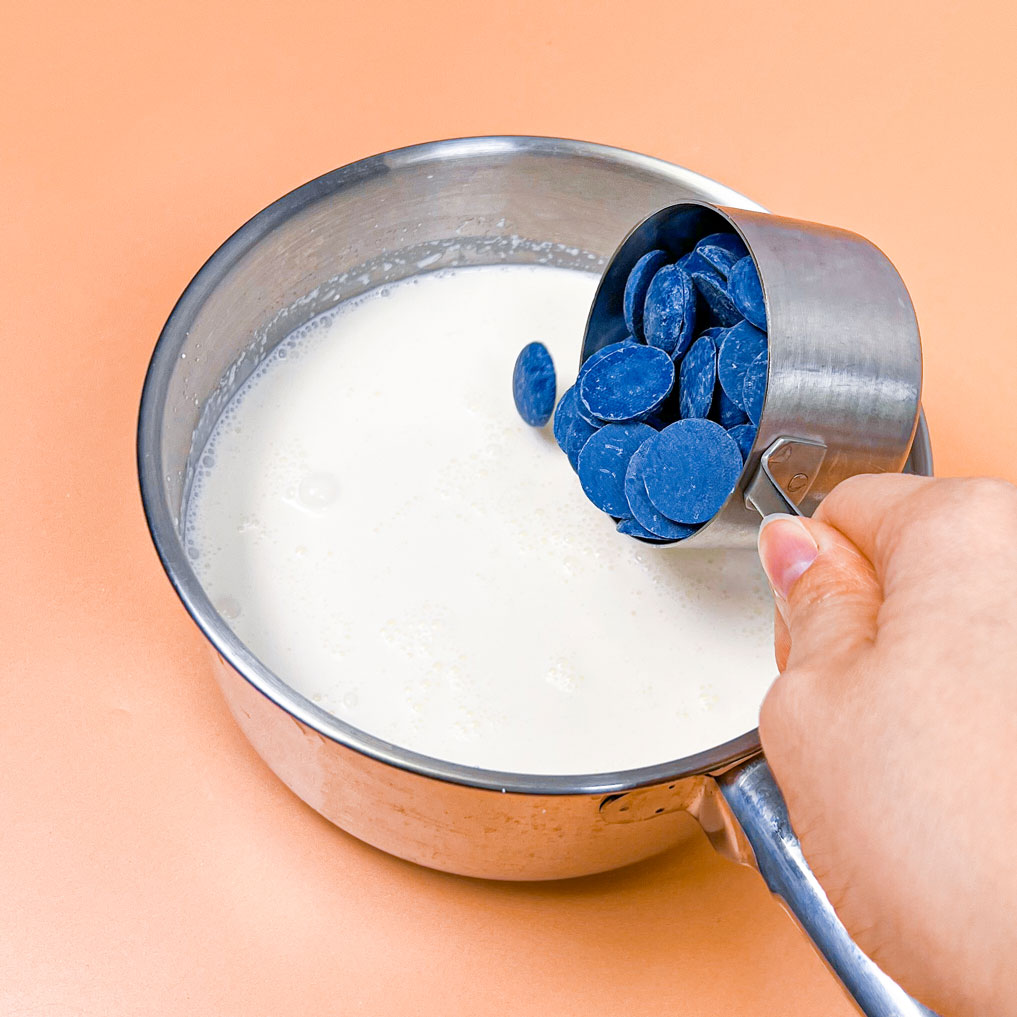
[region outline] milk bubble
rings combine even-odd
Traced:
[[[297,496],[301,504],[306,508],[313,510],[320,510],[326,508],[334,502],[338,494],[338,482],[335,476],[325,471],[308,474],[301,478],[297,490]]]

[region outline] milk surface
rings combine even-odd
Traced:
[[[549,346],[559,372],[559,396],[574,379],[583,329],[598,277],[550,267],[501,266],[448,270],[383,287],[314,321],[285,340],[229,404],[210,438],[189,506],[186,535],[191,560],[213,603],[255,655],[300,694],[368,733],[431,756],[484,768],[533,773],[587,773],[649,765],[695,753],[752,729],[773,671],[770,596],[753,552],[659,550],[616,533],[609,518],[589,504],[550,431],[530,428],[516,415],[511,394],[512,365],[521,346],[537,338]]]

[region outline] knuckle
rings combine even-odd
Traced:
[[[949,478],[938,481],[929,491],[929,508],[933,510],[937,508],[970,513],[980,513],[1013,510],[1017,502],[1017,488],[1008,482],[998,478],[984,477],[973,478]]]
[[[785,676],[777,678],[766,694],[761,705],[759,723],[761,731],[779,730],[782,725],[785,709],[785,698],[784,694]]]
[[[792,752],[797,740],[794,736],[794,726],[790,719],[788,697],[785,691],[785,677],[778,678],[765,697],[760,707],[759,724],[760,739],[768,759],[775,772],[779,772],[784,766],[788,755]]]
[[[799,578],[791,588],[788,599],[792,609],[811,609],[836,596],[841,597],[855,586],[857,578],[857,570],[854,562],[848,562],[835,555],[826,556],[821,555]]]
[[[760,735],[767,755],[776,768],[781,770],[798,765],[796,759],[803,750],[804,744],[801,734],[806,729],[805,720],[812,712],[812,701],[816,684],[814,677],[801,668],[786,671],[775,680],[764,699],[760,709],[759,725]]]
[[[1017,533],[1017,487],[999,478],[943,478],[927,488],[912,506],[913,510],[902,517],[888,531],[887,536],[902,544],[919,543],[926,547],[948,548],[952,546],[977,547],[988,541],[995,541],[1001,533]]]
[[[962,499],[971,512],[994,520],[1000,517],[1013,519],[1017,514],[1017,488],[1002,479],[994,478],[974,478],[965,483]]]

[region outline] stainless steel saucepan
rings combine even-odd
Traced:
[[[604,871],[661,853],[681,839],[685,812],[696,816],[719,849],[740,862],[757,865],[770,887],[790,908],[862,1009],[871,1016],[925,1012],[862,955],[847,936],[803,858],[754,730],[703,753],[631,771],[575,775],[526,775],[485,771],[426,757],[377,738],[327,713],[286,685],[248,651],[213,608],[189,563],[181,524],[196,461],[224,405],[277,343],[309,318],[377,284],[454,265],[540,262],[601,272],[621,237],[653,211],[686,200],[763,212],[758,206],[723,186],[668,163],[620,150],[562,139],[497,137],[438,142],[378,155],[326,174],[281,198],[242,227],[203,266],[180,298],[159,338],[145,383],[139,418],[138,459],[143,502],[156,548],[179,597],[213,648],[217,678],[235,719],[263,759],[292,790],[328,819],[368,843],[420,864],[469,876],[523,880],[560,878]],[[931,460],[926,430],[919,426],[908,468],[930,474]]]

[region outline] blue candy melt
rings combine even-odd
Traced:
[[[712,403],[717,377],[717,348],[712,336],[704,335],[695,341],[681,362],[679,374],[679,410],[681,418],[704,418],[708,416]]]
[[[742,320],[743,316],[736,308],[728,294],[724,280],[712,269],[707,272],[696,272],[691,275],[695,285],[709,309],[712,317],[720,326],[727,327],[734,325]]]
[[[576,402],[576,411],[580,418],[593,427],[598,428],[604,424],[604,421],[594,416],[586,407],[582,401],[577,395]]]
[[[565,437],[568,429],[576,415],[576,398],[575,386],[571,386],[560,399],[554,412],[553,427],[553,433],[556,441],[560,448],[565,452]]]
[[[633,518],[619,520],[616,528],[619,533],[631,536],[640,540],[656,544],[667,544],[675,542],[669,539],[659,537],[647,530]]]
[[[636,263],[630,272],[624,289],[623,300],[624,319],[629,332],[638,339],[643,339],[643,309],[649,285],[657,271],[668,262],[669,256],[663,250],[652,250],[643,255]]]
[[[554,415],[553,432],[558,445],[567,456],[573,468],[577,468],[579,454],[584,444],[599,426],[590,424],[578,414],[578,398],[574,385],[565,394],[559,402]]]
[[[645,299],[643,326],[645,340],[650,346],[665,350],[668,354],[682,354],[691,343],[696,323],[696,290],[690,275],[675,264],[658,269],[651,282]]]
[[[725,429],[729,429],[740,424],[748,422],[748,418],[742,408],[730,400],[719,383],[715,394],[714,407],[714,417]]]
[[[718,233],[707,236],[697,243],[694,251],[704,263],[726,279],[734,265],[737,261],[745,257],[748,253],[743,241],[737,234]]]
[[[576,385],[579,400],[593,417],[612,422],[631,421],[651,412],[661,405],[672,389],[675,381],[675,367],[667,353],[661,349],[634,343],[622,343],[620,347],[591,365],[588,360],[581,371]]]
[[[656,509],[650,500],[645,487],[644,473],[646,457],[650,447],[656,440],[655,435],[648,439],[638,448],[629,461],[624,480],[624,491],[630,512],[636,524],[654,537],[665,539],[681,539],[695,532],[695,527],[675,522],[667,518]]]
[[[609,424],[600,429],[587,440],[578,456],[578,472],[581,485],[591,502],[604,512],[616,517],[628,516],[630,512],[624,489],[626,471],[632,456],[644,441],[657,433],[645,423],[627,424]]]
[[[719,346],[722,336],[726,333],[727,329],[720,326],[714,326],[702,330],[698,338],[702,338],[704,335],[714,339],[715,343]]]
[[[731,401],[744,411],[743,392],[744,378],[749,367],[757,357],[767,349],[767,336],[747,321],[743,321],[729,330],[719,346],[718,359],[718,378],[724,391]]]
[[[556,387],[556,378],[554,365],[548,349],[541,342],[530,342],[519,354],[516,360],[513,373],[513,396],[517,410],[524,421],[532,426],[541,427],[548,422],[555,407]]]
[[[578,462],[580,454],[588,439],[600,429],[591,425],[577,416],[570,426],[566,437],[564,450],[573,469],[578,472]]]
[[[651,503],[663,515],[669,519],[689,524],[706,522],[716,514],[734,489],[743,466],[743,461],[737,442],[718,424],[710,420],[694,419],[678,421],[664,429],[650,445],[643,466],[644,483]]]
[[[764,331],[767,327],[765,305],[760,279],[753,260],[750,256],[741,259],[731,271],[728,282],[729,293],[734,305],[747,321]]]
[[[708,271],[711,267],[699,254],[695,249],[684,255],[676,262],[676,266],[680,268],[691,276],[694,271]]]
[[[744,242],[738,234],[732,231],[720,232],[707,235],[697,242],[696,249],[706,246],[715,246],[726,250],[740,258],[749,254]]]
[[[709,270],[719,275],[722,279],[726,280],[732,268],[739,258],[723,247],[701,244],[697,246],[696,253],[706,264]]]
[[[728,430],[728,432],[738,445],[744,461],[747,459],[755,439],[757,432],[756,427],[750,423],[736,425]]]
[[[628,337],[624,340],[609,344],[602,347],[590,354],[583,362],[580,367],[579,377],[581,377],[584,370],[589,369],[599,361],[621,348],[630,345],[637,344],[632,337]]]
[[[576,409],[578,415],[593,427],[600,427],[605,422],[593,415],[578,396],[579,384],[583,378],[596,364],[623,346],[637,344],[631,336],[622,341],[610,344],[601,348],[588,356],[586,360],[582,363],[575,387],[577,392]]]
[[[758,424],[763,406],[767,380],[768,360],[768,355],[765,350],[751,364],[745,374],[743,385],[743,404],[750,419],[754,424]]]

